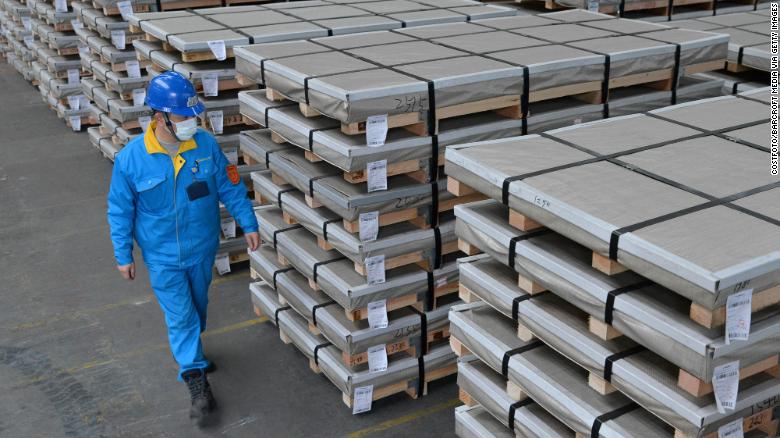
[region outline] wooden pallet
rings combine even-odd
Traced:
[[[243,117],[239,114],[232,115],[227,115],[223,117],[223,128],[231,126],[243,125]],[[211,131],[212,129],[211,124],[207,115],[208,109],[201,114],[200,118],[200,124],[205,130]]]
[[[95,2],[93,2],[93,8],[102,10],[104,15],[109,16],[116,16],[121,15],[119,8],[115,6],[109,6],[103,7],[99,5]],[[150,5],[132,4],[133,12],[150,12]]]
[[[385,265],[386,270],[415,263],[419,265],[427,271],[431,270],[421,251],[416,252],[391,258],[386,260]],[[394,310],[405,307],[414,307],[419,311],[423,311],[425,306],[425,302],[418,300],[416,293],[406,295],[392,298],[387,300],[386,307],[388,312]],[[433,295],[433,308],[437,307],[440,298],[458,291],[458,282],[452,282],[439,286],[435,287]],[[346,318],[352,321],[364,320],[368,318],[368,307],[353,309],[345,309],[345,314]],[[452,243],[442,245],[442,251],[443,255],[457,251],[457,246]],[[277,261],[283,267],[288,267],[293,266],[284,256],[277,252]],[[322,289],[310,278],[308,278],[309,287],[313,290],[317,291]],[[364,267],[355,263],[355,269],[358,270],[358,265],[362,270],[361,275],[366,275]],[[282,298],[280,295],[280,302]]]
[[[426,229],[430,227],[428,207],[415,207],[406,209],[380,214],[378,218],[380,228],[399,223],[408,222],[420,228]],[[440,200],[438,204],[438,214],[454,209],[455,205],[479,201],[487,198],[480,193],[475,192],[463,196],[459,196],[455,198]],[[355,234],[359,233],[359,220],[351,220],[343,219],[342,223],[346,231]],[[319,201],[305,193],[305,201],[310,208],[319,208],[323,206]],[[272,183],[279,185],[286,185],[288,181],[271,170]],[[288,224],[294,224],[298,221],[288,214],[284,217]],[[332,248],[323,240],[320,245],[323,249],[328,250]],[[256,199],[262,199],[262,195],[258,192],[255,192]]]
[[[410,357],[419,357],[419,352],[417,348],[413,343],[413,339],[419,336],[414,336],[401,339],[386,345],[386,352],[388,356],[396,354],[403,355]],[[449,326],[434,330],[429,330],[427,335],[426,342],[429,349],[435,343],[450,336]],[[351,367],[355,367],[368,361],[368,352],[350,355],[342,351],[342,360],[345,365]],[[310,323],[309,328],[310,332],[316,335],[322,334],[317,327]]]
[[[668,16],[668,0],[645,0],[638,2],[625,2],[624,9],[625,12],[632,12],[641,11],[645,14],[660,16]],[[704,10],[712,10],[713,6],[714,0],[674,0],[673,7],[686,6],[692,6]],[[600,3],[598,12],[606,14],[618,14],[618,5],[614,4]],[[572,8],[557,3],[553,0],[545,0],[545,8],[549,10],[571,9]]]
[[[691,303],[689,314],[691,320],[709,329],[725,325],[726,319],[726,305],[713,309],[709,309],[695,303]],[[754,293],[752,299],[752,312],[754,313],[769,307],[780,304],[780,285],[775,287]],[[630,270],[625,266],[595,251],[592,254],[592,267],[610,277]],[[529,217],[512,209],[509,209],[509,224],[521,231],[527,232],[543,228],[543,225],[535,221]],[[454,195],[461,196],[477,192],[472,188],[448,176],[447,189]],[[518,285],[524,290],[530,293],[534,293],[545,290],[543,286],[518,274]],[[619,336],[619,332],[610,326],[597,328],[594,333],[601,333],[608,339]],[[470,255],[482,252],[477,248],[472,246],[466,242],[460,243],[462,251]],[[591,323],[595,326],[599,321]]]
[[[164,51],[169,52],[175,52],[179,53],[183,62],[196,62],[212,60],[217,60],[212,51],[207,49],[207,50],[184,52],[182,52],[172,46],[167,42],[159,39],[149,33],[145,33],[140,37],[147,41],[161,43]],[[226,48],[226,58],[234,58],[233,48]],[[201,0],[194,0],[197,1]]]
[[[457,374],[457,362],[443,367],[437,370],[425,373],[425,381],[423,384],[423,389],[421,395],[417,389],[417,378],[405,380],[397,383],[378,388],[374,388],[372,400],[375,401],[399,393],[404,392],[408,394],[411,398],[415,399],[428,393],[428,384],[433,381],[438,380],[451,375]],[[342,401],[350,408],[352,408],[354,401],[352,397],[347,394],[342,394]]]
[[[497,97],[473,102],[438,108],[436,110],[437,126],[439,120],[488,111],[492,111],[509,118],[517,119],[521,117],[520,104],[520,95],[515,95]],[[420,111],[411,113],[395,114],[388,116],[388,129],[401,127],[420,136],[428,135],[427,123],[422,117]],[[365,134],[366,121],[342,123],[341,130],[344,134],[351,135]],[[278,91],[266,87],[266,98],[272,101],[293,101]],[[299,103],[299,108],[304,117],[315,117],[322,115],[304,103]],[[438,132],[438,125],[435,131]]]
[[[242,83],[236,78],[229,79],[218,79],[218,92],[233,90],[241,90],[256,89],[257,85],[253,83],[246,85]],[[162,73],[168,70],[168,69],[145,57],[137,51],[137,58],[141,61],[146,62],[141,66],[149,66],[158,73]],[[199,81],[194,83],[197,93],[203,93],[203,83]],[[255,122],[247,123],[247,120],[244,120],[244,124],[250,125],[255,125]]]
[[[100,53],[92,52],[99,56],[102,63],[110,65],[113,72],[123,72],[127,71],[127,68],[125,62],[113,63],[107,58]],[[150,65],[150,62],[147,60],[140,60],[139,63],[139,68],[143,69]]]
[[[743,419],[743,429],[745,433],[751,430],[760,430],[766,433],[770,436],[777,436],[778,426],[778,420],[773,418],[774,408],[768,408]],[[523,388],[510,380],[507,380],[506,393],[513,399],[518,401],[526,399],[528,397]],[[461,357],[472,353],[457,339],[453,336],[450,336],[450,345],[455,354]],[[470,406],[474,399],[464,391],[461,390],[459,395],[464,403]],[[601,391],[597,381],[595,386],[592,380],[593,374],[589,374],[589,385],[598,392],[603,395],[613,391],[605,392]],[[695,438],[690,437],[679,430],[675,430],[673,438]],[[717,438],[717,433],[705,435],[706,438]],[[572,434],[577,438],[586,438],[584,435],[576,434],[572,431]],[[611,386],[608,382],[604,382],[608,385]],[[519,438],[521,435],[515,435]]]

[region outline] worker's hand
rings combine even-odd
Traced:
[[[117,266],[117,268],[120,272],[123,278],[127,280],[133,280],[135,277],[135,267],[134,263],[132,263],[125,265]]]
[[[249,251],[253,251],[257,250],[260,245],[260,237],[258,232],[250,232],[252,233],[247,233],[246,232],[245,237],[248,247],[251,250]]]

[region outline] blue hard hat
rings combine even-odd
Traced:
[[[179,73],[171,71],[167,71],[151,79],[148,86],[145,101],[148,106],[155,110],[163,112],[175,114],[188,117],[197,115],[204,111],[204,107],[198,98],[195,88],[191,82]]]

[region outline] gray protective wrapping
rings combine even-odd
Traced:
[[[706,32],[665,29],[660,26],[648,26],[640,36],[622,34],[636,33],[635,26],[614,25],[615,32],[570,22],[534,27],[517,27],[503,22],[491,27],[491,20],[405,29],[397,32],[376,32],[365,37],[347,36],[322,38],[294,43],[253,46],[236,49],[238,71],[296,101],[305,102],[321,113],[345,123],[357,122],[375,114],[396,114],[428,111],[426,82],[433,84],[437,108],[496,97],[522,95],[522,64],[529,67],[529,88],[532,92],[567,85],[587,83],[590,88],[582,91],[598,91],[604,74],[605,54],[610,56],[610,77],[614,79],[673,67],[675,63],[675,44],[680,46],[680,63],[681,67],[723,59],[726,55],[727,37]],[[585,12],[591,19],[603,17]],[[323,46],[335,48],[324,52]]]
[[[487,413],[492,416],[491,420],[498,423],[496,427],[490,428],[495,430],[496,436],[515,436],[510,430],[510,426],[522,437],[571,437],[571,430],[558,421],[537,404],[532,402],[515,410],[511,425],[508,425],[510,406],[517,401],[509,396],[506,391],[506,379],[481,361],[476,356],[470,355],[461,358],[458,363],[458,386],[482,406]],[[487,420],[482,421],[489,424]]]
[[[420,136],[404,130],[390,130],[384,144],[378,147],[367,147],[363,136],[352,136],[341,133],[339,124],[321,117],[312,119],[304,117],[295,105],[272,102],[266,98],[264,90],[240,92],[239,96],[242,114],[259,123],[272,129],[295,146],[314,152],[325,161],[347,172],[364,170],[369,162],[385,159],[390,163],[412,160],[421,160],[421,168],[426,168],[422,164],[431,158],[432,145],[430,136]],[[500,138],[521,134],[522,121],[500,117],[491,113],[485,113],[444,120],[441,122],[437,139],[440,150],[451,144]]]
[[[758,375],[741,381],[736,410],[723,414],[718,413],[713,394],[696,399],[676,386],[677,369],[649,351],[643,351],[612,361],[611,381],[616,388],[667,423],[687,436],[703,436],[716,431],[718,427],[733,420],[756,413],[754,407],[770,408],[778,403],[777,395],[780,391],[780,380],[764,375]],[[590,372],[602,375],[607,357],[631,349],[636,345],[622,337],[611,341],[602,341],[587,331],[587,324],[580,312],[553,295],[532,299],[533,306],[523,308],[523,321],[544,342]],[[481,331],[487,339],[496,331],[496,316],[484,317],[492,312],[500,318],[500,314],[485,304],[479,303],[464,311],[471,313],[462,319],[450,317],[453,325],[462,324],[461,330]],[[503,322],[511,330],[511,320],[504,318]],[[456,307],[455,313],[463,307]]]
[[[467,406],[459,406],[455,408],[455,435],[460,438],[511,438],[515,436],[488,412],[482,406],[476,405],[471,407]],[[459,377],[461,375],[459,366]]]
[[[365,309],[370,302],[381,300],[390,300],[394,298],[415,294],[417,302],[425,300],[429,288],[428,273],[415,265],[401,267],[387,272],[385,283],[374,285],[366,285],[365,278],[356,273],[351,263],[343,260],[318,267],[318,286],[348,312],[360,309]],[[258,251],[249,255],[251,266],[268,284],[276,288],[278,277],[291,269],[278,263],[276,252],[271,245],[267,244]],[[434,294],[440,291],[445,291],[458,281],[456,264],[449,262],[433,273]],[[396,308],[388,303],[388,309]]]
[[[494,199],[502,199],[502,183],[507,178],[530,172],[542,172],[538,175],[508,183],[508,199],[510,207],[601,254],[609,254],[612,231],[699,204],[698,210],[619,236],[617,259],[625,266],[708,308],[723,306],[728,295],[737,291],[748,280],[756,293],[780,283],[780,236],[776,225],[723,206],[709,206],[698,193],[717,198],[745,191],[738,202],[750,202],[770,193],[774,183],[768,175],[756,172],[738,184],[733,182],[737,175],[722,172],[737,163],[742,169],[764,165],[769,157],[762,149],[706,136],[711,129],[724,130],[760,123],[767,108],[758,102],[737,97],[720,97],[654,110],[651,115],[633,115],[552,131],[544,136],[529,136],[447,148],[446,173]],[[649,178],[604,160],[583,164],[595,155],[621,153],[665,141],[664,146],[619,157],[630,166],[647,167],[687,186],[687,190]],[[720,163],[690,174],[691,162],[701,156],[692,152],[701,147],[711,147]],[[751,231],[723,233],[719,228],[703,226],[706,217],[710,220],[730,221],[732,229]],[[578,143],[594,152],[589,153],[573,148],[552,138]],[[740,251],[723,253],[723,245],[733,245],[738,234]],[[760,213],[777,218],[780,212],[770,208]],[[680,228],[690,230],[685,236],[670,237]],[[753,188],[760,188],[758,193],[746,197]],[[603,190],[610,190],[613,196],[603,197]],[[664,157],[669,152],[676,156],[671,161]],[[605,141],[605,133],[616,140]],[[559,165],[572,166],[555,171]]]
[[[516,15],[516,10],[506,7],[469,2],[467,6],[454,7],[410,1],[392,3],[382,6],[377,2],[365,4],[342,5],[325,1],[321,5],[309,7],[305,5],[286,6],[274,5],[259,5],[153,13],[135,13],[129,19],[130,23],[161,40],[165,40],[178,50],[184,52],[208,50],[206,41],[220,39],[224,40],[227,48],[249,43],[251,37],[256,43],[281,41],[389,29],[459,21],[473,20]],[[390,5],[406,5],[396,10]]]
[[[316,237],[327,242],[352,261],[364,265],[366,258],[382,255],[387,259],[394,257],[419,252],[422,258],[432,263],[435,256],[435,230],[431,228],[421,228],[407,222],[403,222],[380,227],[377,239],[373,241],[361,241],[359,235],[347,232],[339,216],[324,207],[312,208],[306,204],[303,194],[296,190],[291,190],[289,185],[280,186],[274,183],[268,173],[260,173],[252,176],[256,184],[255,190],[268,200],[278,206]],[[454,221],[443,221],[438,227],[439,238],[442,246],[455,241]]]
[[[590,251],[563,237],[552,233],[518,242],[515,249],[515,265],[510,269],[506,267],[511,239],[523,233],[508,224],[507,208],[492,199],[456,207],[457,224],[456,231],[460,238],[481,249],[494,258],[460,264],[461,283],[506,315],[511,316],[513,298],[527,294],[517,287],[516,271],[538,283],[596,319],[603,321],[609,292],[644,281],[641,277],[629,272],[610,277],[592,268]],[[711,380],[714,367],[739,359],[743,367],[760,361],[780,351],[780,316],[774,307],[753,315],[749,341],[725,344],[723,328],[707,329],[690,320],[688,313],[691,302],[659,286],[649,285],[615,297],[612,314],[612,325],[622,333],[683,369],[705,381]],[[521,306],[532,305],[530,300]]]
[[[519,339],[510,320],[483,303],[455,306],[450,313],[451,334],[492,369],[501,372],[504,353],[517,348],[527,346],[524,352],[509,356],[506,367],[508,379],[522,388],[523,392],[568,427],[578,433],[588,436],[597,417],[630,404],[630,400],[619,392],[601,396],[587,385],[587,372],[551,348],[536,341],[526,342]],[[600,436],[610,437],[629,436],[669,436],[669,431],[662,422],[643,409],[639,408],[601,424]]]

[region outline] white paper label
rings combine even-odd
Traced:
[[[146,93],[145,89],[141,88],[137,89],[132,90],[132,94],[133,104],[135,106],[140,106],[144,105],[146,94]]]
[[[150,123],[151,123],[151,116],[142,116],[138,118],[138,121],[143,131],[146,132]]]
[[[54,4],[56,12],[67,12],[68,10],[67,0],[54,0]]]
[[[123,20],[128,21],[130,16],[133,12],[133,9],[131,1],[121,1],[116,4],[118,8]]]
[[[387,313],[386,300],[383,299],[378,301],[370,302],[367,307],[368,311],[368,320],[370,328],[374,329],[385,328],[388,326],[388,317]]]
[[[218,75],[215,73],[206,73],[202,78],[203,88],[205,96],[210,97],[218,96]]]
[[[717,433],[718,438],[744,438],[743,423],[743,417],[733,421],[725,424],[719,427]]]
[[[212,128],[213,133],[218,134],[223,134],[223,113],[222,109],[217,111],[213,111],[206,113]]]
[[[224,275],[231,272],[229,260],[229,256],[227,253],[217,254],[215,261],[215,266],[219,274],[220,275]]]
[[[125,50],[126,47],[125,34],[124,30],[114,30],[110,32],[112,44],[119,50]]]
[[[751,322],[752,297],[753,289],[748,289],[732,295],[727,298],[726,313],[725,342],[729,345],[731,341],[738,340],[748,340]]]
[[[69,116],[69,121],[73,131],[80,131],[81,129],[81,117],[79,116]]]
[[[69,85],[75,85],[80,83],[80,70],[78,69],[68,69],[67,72],[67,81]]]
[[[21,18],[22,23],[25,30],[26,31],[31,31],[31,19],[29,16],[25,16]]]
[[[387,159],[378,161],[367,163],[367,188],[368,192],[387,190]]]
[[[225,45],[224,41],[220,40],[214,41],[207,41],[208,46],[217,60],[223,61],[227,58]]]
[[[80,20],[76,19],[74,19],[70,21],[72,29],[74,30],[81,29],[83,28],[83,24]]]
[[[80,109],[80,106],[81,100],[79,96],[68,96],[67,98],[69,107],[73,110],[77,110],[76,111]]]
[[[379,211],[363,213],[359,214],[359,237],[361,241],[373,241],[377,239],[379,227]]]
[[[29,50],[34,40],[34,38],[32,35],[28,35],[23,37],[23,41],[25,45]]]
[[[376,147],[384,145],[388,129],[388,124],[387,115],[368,116],[366,123],[366,144],[370,147]]]
[[[231,218],[226,219],[222,219],[220,224],[223,235],[226,239],[235,238],[236,236],[236,222]]]
[[[236,150],[232,150],[225,153],[226,157],[231,164],[233,164],[237,165],[238,163],[238,151]]]
[[[356,387],[354,392],[353,407],[353,415],[362,413],[367,412],[371,410],[372,401],[373,397],[373,385],[368,385],[370,386]]]
[[[129,60],[125,62],[127,74],[129,78],[141,78],[140,64],[138,60]]]
[[[733,361],[714,368],[712,382],[718,411],[723,414],[727,410],[734,410],[735,408],[739,385],[739,379],[740,361]]]
[[[365,266],[367,273],[367,281],[369,285],[380,284],[385,282],[385,255],[377,255],[379,256],[367,257],[365,261]]]
[[[387,370],[388,365],[388,361],[386,349],[386,344],[381,344],[375,346],[369,347],[367,351],[368,355],[368,364],[370,373],[374,373],[383,372]]]
[[[597,1],[589,0],[588,3],[587,9],[591,12],[599,12],[599,1]]]

